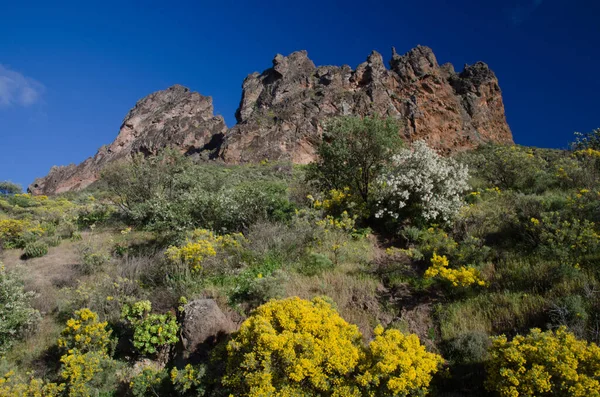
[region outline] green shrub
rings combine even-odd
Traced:
[[[485,182],[486,187],[497,187],[503,190],[517,190],[527,192],[538,191],[545,188],[547,184],[539,185],[544,179],[548,162],[530,148],[514,145],[507,146],[491,145],[486,145],[473,152],[463,155],[462,160],[466,163],[473,174]]]
[[[60,236],[56,235],[52,236],[45,239],[43,240],[51,247],[56,247],[60,245],[61,244],[61,240]]]
[[[129,385],[131,395],[135,397],[152,397],[168,395],[169,389],[169,375],[166,369],[159,369],[148,366],[143,368],[140,373],[133,377],[130,382]]]
[[[363,118],[352,116],[332,120],[325,127],[322,140],[317,149],[318,159],[308,167],[307,176],[308,180],[314,181],[323,190],[351,188],[349,193],[356,194],[365,203],[370,203],[372,198],[372,186],[393,154],[403,147],[403,143],[399,133],[399,125],[390,118],[367,117]]]
[[[160,314],[150,314],[151,304],[149,301],[142,301],[129,305],[124,305],[121,317],[127,319],[134,328],[133,341],[133,345],[141,354],[148,355],[153,355],[165,353],[169,346],[178,342],[178,336],[179,326],[175,317],[172,313]]]
[[[36,241],[30,242],[25,245],[24,252],[24,256],[28,259],[32,258],[36,258],[44,256],[48,253],[49,247],[44,241]]]
[[[144,157],[136,157],[131,163],[115,165],[107,168],[102,178],[114,195],[113,200],[124,212],[131,223],[165,235],[180,235],[193,228],[207,228],[221,233],[244,230],[254,223],[263,219],[278,220],[289,220],[296,207],[288,199],[288,184],[284,183],[291,176],[286,172],[268,167],[248,166],[218,166],[192,163],[190,159],[168,150],[156,156]]]
[[[576,140],[571,144],[572,150],[581,150],[590,149],[600,151],[600,128],[598,128],[586,133],[575,132]]]
[[[100,247],[90,241],[85,243],[79,248],[80,262],[78,265],[79,270],[84,274],[92,274],[99,271],[110,262],[111,256]]]
[[[17,194],[22,192],[22,188],[20,185],[13,183],[9,181],[0,181],[0,195],[12,195]]]
[[[205,391],[203,386],[203,382],[206,376],[206,366],[200,365],[195,367],[190,364],[188,364],[182,369],[173,368],[170,375],[175,391],[179,393],[179,395],[188,395],[203,396]]]
[[[311,276],[318,275],[326,271],[334,268],[333,262],[325,255],[317,253],[311,253],[303,260],[298,268],[299,273],[304,275]]]
[[[0,261],[0,354],[5,353],[12,345],[17,340],[33,330],[40,318],[39,312],[31,307],[30,301],[35,296],[35,292],[25,292],[23,288],[23,284],[14,273],[8,272]]]
[[[488,357],[488,349],[491,343],[490,337],[487,333],[479,331],[473,331],[458,335],[458,336],[447,343],[445,347],[445,357],[451,360],[455,363],[464,364],[480,364],[485,362]]]

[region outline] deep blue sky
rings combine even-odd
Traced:
[[[274,54],[306,49],[315,64],[358,65],[375,48],[389,61],[392,44],[402,53],[419,44],[432,47],[440,63],[452,62],[459,71],[464,64],[484,60],[497,73],[504,96],[507,117],[517,143],[545,147],[565,147],[575,131],[587,131],[600,126],[600,22],[600,2],[592,0],[567,0],[343,1],[240,1],[84,2],[14,1],[0,0],[0,180],[9,179],[25,186],[37,176],[44,176],[51,166],[80,162],[114,139],[124,116],[140,97],[177,83],[213,97],[216,112],[224,116],[229,126],[235,124],[234,113],[241,97],[241,83],[247,74],[269,68]]]

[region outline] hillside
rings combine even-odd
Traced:
[[[487,142],[512,143],[512,136],[506,121],[501,93],[496,76],[483,62],[468,66],[458,74],[450,64],[439,65],[431,48],[419,46],[402,56],[393,51],[389,69],[385,68],[381,54],[374,52],[354,70],[347,66],[315,66],[304,50],[286,56],[278,55],[273,59],[273,66],[260,73],[253,73],[244,80],[240,105],[236,113],[238,123],[228,130],[223,119],[213,113],[212,99],[190,91],[182,86],[174,86],[141,99],[126,116],[114,142],[99,149],[96,155],[77,165],[53,167],[46,177],[36,179],[27,189],[34,194],[53,194],[82,189],[97,180],[102,169],[115,161],[131,158],[135,153],[156,154],[161,148],[172,147],[183,153],[198,154],[232,163],[288,160],[298,164],[306,164],[315,159],[315,148],[321,138],[324,122],[334,117],[348,114],[363,116],[378,114],[399,121],[399,135],[408,141],[424,139],[434,148],[449,152],[465,150]]]
[[[266,395],[322,397],[463,396],[597,396],[600,389],[600,267],[600,129],[577,137],[570,151],[490,144],[444,156],[422,141],[406,142],[398,135],[399,124],[387,118],[347,116],[327,125],[310,165],[297,165],[288,161],[235,164],[206,161],[169,149],[105,166],[100,182],[84,190],[52,196],[23,194],[9,182],[0,183],[0,285],[0,396],[259,397]]]

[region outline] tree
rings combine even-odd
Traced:
[[[335,118],[326,124],[323,139],[317,149],[318,160],[309,167],[307,176],[309,180],[315,180],[323,190],[351,188],[352,193],[358,193],[364,202],[368,203],[371,199],[372,185],[390,158],[404,145],[400,137],[398,124],[391,118],[368,117],[362,118],[354,116]]]
[[[20,185],[13,183],[9,181],[0,181],[0,194],[8,195],[17,194],[22,192],[22,188]]]
[[[570,144],[573,150],[582,150],[591,149],[595,151],[600,151],[600,128],[598,128],[586,133],[575,132],[576,140]]]

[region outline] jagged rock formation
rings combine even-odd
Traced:
[[[485,142],[512,143],[512,135],[506,121],[501,93],[496,76],[482,61],[466,67],[458,75],[450,64],[439,66],[431,48],[419,46],[402,56],[393,51],[389,71],[384,65],[382,56],[374,50],[366,61],[353,70],[348,66],[315,66],[304,51],[295,52],[288,56],[277,55],[273,61],[273,67],[262,72],[249,75],[244,81],[242,99],[236,115],[238,124],[227,133],[221,153],[222,158],[228,162],[251,162],[263,160],[289,159],[297,163],[308,163],[314,159],[315,147],[322,133],[322,121],[333,116],[354,114],[362,116],[376,114],[392,117],[400,121],[402,133],[407,140],[426,139],[430,145],[444,151],[453,151],[473,147]]]
[[[212,98],[203,96],[180,85],[175,85],[165,90],[156,92],[138,101],[134,108],[129,111],[125,118],[115,141],[108,146],[102,146],[94,157],[89,158],[80,164],[52,168],[46,177],[36,179],[27,189],[34,194],[53,194],[85,188],[98,179],[100,172],[106,165],[118,160],[125,159],[136,153],[153,154],[165,147],[174,147],[186,153],[194,153],[206,150],[217,150],[227,129],[222,116],[214,116]]]
[[[399,132],[408,140],[425,139],[431,146],[446,152],[462,150],[487,142],[512,143],[512,135],[506,121],[501,92],[495,74],[482,62],[465,66],[462,72],[456,73],[450,63],[439,66],[431,48],[420,46],[401,56],[393,50],[389,69],[385,68],[382,56],[375,51],[354,70],[349,66],[315,66],[303,50],[286,56],[278,55],[273,59],[273,66],[262,73],[253,73],[244,80],[241,103],[236,113],[237,125],[228,131],[222,117],[213,115],[212,99],[177,85],[142,98],[126,116],[116,140],[107,147],[102,147],[95,156],[76,166],[53,167],[48,176],[36,180],[28,189],[35,194],[51,194],[84,188],[97,180],[102,169],[111,162],[127,158],[136,153],[152,154],[170,145],[188,154],[207,151],[230,163],[256,162],[263,160],[286,160],[306,164],[314,159],[316,145],[320,139],[324,121],[331,117],[350,114],[362,116],[377,114],[397,119],[401,127]]]

